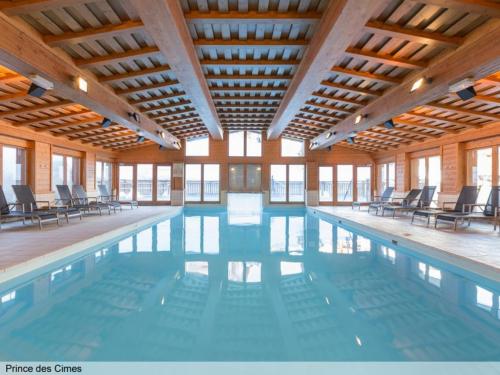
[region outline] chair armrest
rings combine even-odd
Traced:
[[[98,197],[87,197],[86,200],[88,201],[93,200],[97,202],[98,201]]]
[[[471,213],[475,207],[480,207],[484,210],[486,205],[484,204],[479,204],[476,203],[472,204],[464,204],[463,207],[463,212],[467,212]]]
[[[443,203],[442,201],[442,206],[443,210],[446,210],[446,206],[451,204],[455,205],[457,203],[453,201],[444,201]]]
[[[51,202],[47,200],[48,201],[41,200],[43,201],[35,201],[35,204],[41,203],[45,203],[50,210],[51,206]]]

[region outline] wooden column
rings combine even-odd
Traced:
[[[84,186],[87,192],[96,192],[96,154],[91,152],[86,152],[84,158],[82,165],[83,167],[82,179],[82,183]]]
[[[395,179],[396,177],[395,187],[397,192],[404,192],[410,190],[411,180],[411,173],[410,175],[411,167],[410,163],[411,161],[408,153],[400,153],[396,155],[396,168],[395,175],[396,173]]]
[[[466,182],[466,153],[463,143],[454,143],[442,146],[442,193],[449,194],[457,194]]]
[[[172,166],[172,171],[171,204],[173,206],[180,206],[184,205],[184,170],[185,164],[182,162],[174,162]]]
[[[50,144],[34,141],[31,156],[30,174],[29,172],[30,179],[29,183],[38,199],[48,199],[53,196],[51,189],[51,146]]]
[[[306,165],[306,205],[313,206],[317,206],[319,203],[319,177],[318,175],[319,171],[319,167],[317,162],[307,162]]]

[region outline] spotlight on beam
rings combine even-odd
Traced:
[[[432,79],[427,77],[421,77],[414,82],[410,90],[410,92],[415,92],[425,84],[429,84],[432,83]]]
[[[107,127],[111,126],[112,121],[111,120],[107,118],[103,118],[102,123],[101,121],[101,126],[104,128],[109,128]]]
[[[140,117],[138,113],[134,112],[129,112],[128,114],[129,118],[133,119],[134,120],[139,123],[140,123]]]
[[[476,97],[476,92],[473,86],[471,86],[459,91],[457,91],[457,94],[460,98],[461,99],[465,101],[466,100],[472,99],[475,95]]]
[[[140,135],[137,137],[137,143],[143,143],[145,141],[145,137]]]
[[[449,93],[455,93],[463,100],[467,100],[471,99],[476,96],[476,92],[474,88],[475,80],[470,77],[459,80],[449,86]]]
[[[53,83],[38,75],[34,74],[33,74],[28,76],[28,77],[31,81],[32,82],[29,89],[28,90],[28,94],[35,97],[41,97],[47,90],[51,90],[55,87]]]
[[[360,114],[356,116],[355,121],[355,125],[359,124],[362,120],[367,118],[367,115],[365,114]]]
[[[388,129],[394,129],[395,125],[393,120],[391,119],[388,120],[384,122],[384,127]]]
[[[355,144],[355,137],[348,137],[347,140],[348,143],[351,144]]]

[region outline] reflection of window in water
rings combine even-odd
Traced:
[[[97,263],[103,259],[107,254],[109,250],[108,248],[104,248],[104,249],[99,250],[94,253],[95,261]]]
[[[121,253],[128,253],[133,252],[133,237],[131,236],[127,238],[120,241],[118,245],[118,252]]]
[[[219,254],[219,217],[215,216],[187,216],[185,219],[185,252],[193,254],[205,253],[206,254]]]
[[[203,219],[203,253],[208,254],[219,254],[219,217],[215,216],[204,216]]]
[[[318,251],[325,253],[333,253],[333,225],[319,218],[319,246]]]
[[[356,240],[357,246],[356,251],[359,252],[370,252],[371,250],[371,240],[368,239],[368,238],[358,235],[357,234]]]
[[[137,252],[152,252],[153,248],[153,232],[152,228],[148,228],[148,229],[142,231],[137,234]]]
[[[13,291],[3,295],[0,300],[1,303],[4,304],[14,300],[16,297],[16,291]]]
[[[426,280],[427,281],[431,284],[435,286],[440,287],[442,277],[441,272],[440,270],[432,266],[426,264],[422,262],[418,262],[418,275],[422,280]]]
[[[158,252],[167,251],[171,251],[171,242],[170,244],[171,238],[170,234],[171,232],[171,223],[170,218],[156,225],[157,236],[157,242],[156,247]]]
[[[392,249],[385,246],[381,245],[381,251],[382,257],[388,260],[393,264],[395,264],[396,258],[396,252]]]
[[[286,252],[286,217],[270,217],[270,248],[271,252]]]
[[[270,217],[270,252],[288,252],[292,255],[301,255],[304,250],[304,217],[298,216],[287,217],[283,216],[284,217]]]
[[[337,253],[340,254],[352,254],[353,250],[353,233],[346,230],[342,228],[337,228]]]
[[[261,282],[261,262],[228,262],[228,281],[239,282],[256,283]]]
[[[198,274],[205,275],[209,275],[208,262],[198,261],[195,261],[191,262],[185,262],[185,273]]]
[[[201,253],[201,244],[200,240],[201,234],[201,216],[185,216],[185,253]]]
[[[476,286],[476,305],[481,308],[490,312],[493,306],[493,293],[490,291],[479,286]]]
[[[280,262],[280,271],[282,276],[298,274],[300,274],[304,272],[303,262],[286,262],[282,261],[284,262]]]
[[[288,217],[289,222],[288,229],[289,230],[288,249],[289,253],[293,254],[302,253],[304,250],[304,217]]]

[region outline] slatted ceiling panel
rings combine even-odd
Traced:
[[[428,65],[429,61],[447,51],[457,48],[468,34],[488,20],[486,16],[474,15],[455,9],[446,9],[438,6],[422,4],[414,1],[398,1],[394,0],[377,14],[360,30],[343,56],[337,61],[332,63],[332,69],[317,90],[304,105],[290,125],[297,126],[307,129],[309,125],[296,122],[304,119],[318,125],[332,125],[359,109],[402,81],[408,74],[419,70]],[[449,119],[464,121],[457,123],[407,116],[401,118],[423,126],[412,126],[408,123],[397,125],[400,129],[415,133],[419,132],[428,137],[450,133],[441,129],[450,127],[456,130],[464,130],[485,122],[480,120],[481,116],[467,116],[435,108],[424,108],[419,112],[434,116],[453,116]],[[460,103],[465,109],[498,113],[494,103],[474,102]],[[452,105],[459,102],[443,98],[443,102]],[[414,140],[422,140],[418,135],[413,134]],[[437,127],[435,133],[430,127]],[[394,130],[391,134],[400,134]],[[337,102],[333,97],[340,98]]]
[[[120,1],[88,0],[57,7],[47,6],[19,16],[42,34],[47,42],[63,50],[82,68],[89,70],[102,82],[108,85],[118,94],[123,96],[140,111],[160,124],[165,119],[178,119],[180,114],[196,112],[194,108],[178,105],[179,102],[191,103],[178,83],[174,74],[169,69],[168,63],[142,25],[134,8]],[[177,110],[162,110],[171,107]]]

